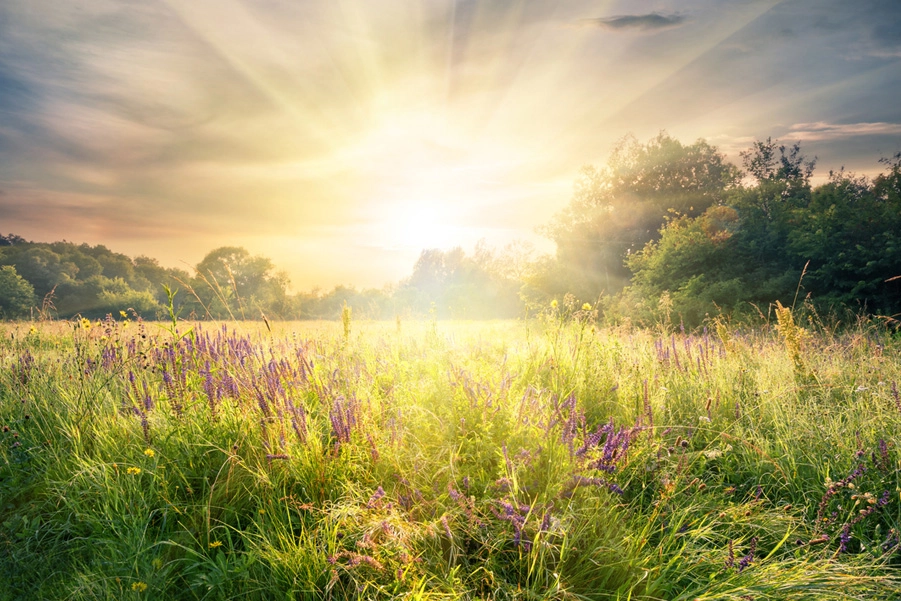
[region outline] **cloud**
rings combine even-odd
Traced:
[[[877,122],[866,122],[843,124],[821,122],[793,124],[789,129],[788,135],[809,141],[816,140],[830,140],[861,136],[896,136],[901,135],[901,123]]]
[[[674,14],[670,15],[665,15],[657,13],[649,13],[641,15],[621,15],[604,18],[588,19],[584,21],[599,28],[620,31],[657,31],[679,26],[687,21],[686,17]]]

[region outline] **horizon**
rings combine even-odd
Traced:
[[[548,4],[531,0],[410,3],[402,0],[301,4],[159,0],[132,6],[87,0],[77,7],[32,0],[11,0],[0,9],[0,110],[6,117],[0,131],[0,231],[36,241],[100,244],[131,257],[150,256],[166,267],[194,267],[211,249],[238,245],[288,271],[294,292],[339,285],[378,289],[408,276],[422,249],[461,247],[468,253],[482,238],[494,249],[520,239],[547,253],[553,243],[534,232],[567,205],[580,167],[604,164],[615,142],[630,134],[643,141],[663,130],[686,144],[704,138],[738,166],[738,152],[769,136],[788,144],[800,141],[805,155],[818,157],[815,182],[841,167],[870,177],[881,171],[878,159],[901,151],[901,9],[882,0],[854,4],[801,0],[746,2],[611,2],[601,9],[584,0]]]

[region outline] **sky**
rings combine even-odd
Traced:
[[[842,167],[869,176],[880,172],[878,160],[901,151],[901,8],[899,0],[540,0],[4,0],[0,5],[0,234],[14,233],[30,240],[103,244],[117,252],[155,257],[164,265],[189,269],[217,246],[239,246],[268,257],[289,275],[295,291],[344,285],[379,287],[407,276],[423,248],[473,247],[479,239],[497,250],[516,239],[534,244],[539,253],[554,250],[535,230],[568,204],[577,173],[583,165],[603,166],[617,141],[630,134],[644,142],[663,130],[687,144],[703,137],[739,165],[738,152],[767,137],[801,145],[806,155],[818,157],[817,178]]]

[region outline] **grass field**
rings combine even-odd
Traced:
[[[864,322],[836,333],[812,321],[800,328],[786,310],[775,323],[748,330],[722,324],[706,333],[595,328],[589,311],[564,319],[554,312],[532,321],[475,323],[397,322],[250,324],[165,324],[119,321],[0,325],[0,599],[742,599],[893,599],[901,597],[901,451],[897,439],[901,426],[901,338],[876,323]]]

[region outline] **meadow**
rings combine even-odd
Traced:
[[[537,319],[499,322],[352,321],[293,323],[148,323],[137,319],[1,324],[0,336],[0,599],[566,599],[671,600],[892,599],[901,597],[901,454],[897,434],[901,428],[901,337],[884,323],[866,319],[836,330],[809,314],[782,309],[752,328],[718,321],[699,331],[596,326],[594,311],[553,308]]]

